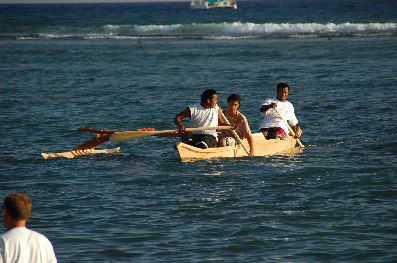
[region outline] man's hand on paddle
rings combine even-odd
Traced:
[[[303,132],[301,128],[300,127],[296,127],[295,133],[295,137],[293,138],[300,138],[301,137]]]
[[[268,110],[272,108],[276,108],[277,107],[277,103],[273,102],[273,103],[266,105],[262,105],[260,109],[260,112],[266,112]]]
[[[186,109],[176,115],[174,119],[175,124],[178,126],[179,132],[185,132],[186,128],[183,123],[182,121],[185,119],[190,117],[191,115],[190,108],[187,107]]]
[[[299,127],[294,127],[293,129],[295,134],[294,138],[300,138],[303,132],[301,128]]]
[[[185,132],[186,128],[183,123],[182,123],[178,124],[179,133],[180,132]]]

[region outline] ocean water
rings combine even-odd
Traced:
[[[311,0],[240,1],[238,10],[191,11],[186,3],[27,5],[0,5],[0,197],[16,191],[28,193],[33,198],[33,211],[28,226],[44,234],[52,241],[59,262],[393,262],[397,260],[397,149],[397,2],[390,0],[315,1]],[[121,154],[70,159],[43,160],[39,153],[66,151],[93,136],[77,132],[78,127],[129,129],[153,127],[159,130],[175,128],[173,117],[187,106],[198,101],[203,89],[214,88],[219,92],[220,105],[225,107],[228,94],[238,92],[243,99],[240,109],[248,118],[252,130],[256,131],[260,120],[259,108],[263,100],[275,95],[276,84],[282,80],[292,85],[289,100],[293,103],[303,131],[302,141],[306,146],[304,153],[291,157],[263,157],[181,163],[174,149],[175,138],[147,138],[121,143],[105,143],[103,147],[121,146]]]

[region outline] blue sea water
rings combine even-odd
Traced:
[[[26,192],[33,198],[33,212],[28,226],[48,236],[53,243],[59,262],[388,262],[397,260],[397,181],[397,2],[390,0],[315,1],[311,0],[238,1],[239,10],[191,11],[187,3],[84,4],[34,5],[0,5],[0,198],[14,191]],[[276,83],[285,81],[291,84],[290,101],[294,104],[303,132],[302,141],[306,146],[304,153],[291,157],[282,156],[180,163],[173,146],[177,139],[152,137],[121,143],[106,143],[104,147],[121,146],[121,154],[70,159],[42,160],[40,153],[68,150],[91,137],[76,130],[80,127],[123,129],[154,127],[159,130],[175,128],[172,117],[187,106],[198,101],[203,89],[214,88],[219,92],[220,104],[224,106],[226,98],[232,92],[238,92],[243,99],[240,109],[248,118],[252,130],[257,130],[260,119],[258,110],[263,100],[275,95]]]

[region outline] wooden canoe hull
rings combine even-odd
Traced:
[[[210,159],[223,158],[234,158],[247,157],[247,154],[241,145],[222,147],[203,149],[197,148],[181,142],[177,142],[176,147],[177,151],[182,162],[183,161],[189,161]],[[288,155],[296,154],[302,150],[298,147],[296,147],[297,141],[292,136],[284,140],[276,139],[266,140],[262,133],[254,133],[253,136],[254,145],[255,149],[254,156]],[[244,138],[243,142],[248,150],[249,148],[248,142]]]

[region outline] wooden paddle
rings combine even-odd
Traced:
[[[243,143],[238,135],[235,130],[231,130],[232,133],[235,138],[239,143],[240,144],[241,144],[243,148],[248,155],[249,157],[250,155],[250,154],[248,150]],[[227,125],[230,125],[230,123],[227,119],[225,115],[221,111],[221,115]]]
[[[179,130],[164,130],[156,131],[151,128],[147,128],[140,130],[120,131],[102,130],[91,128],[79,128],[79,131],[86,132],[96,133],[97,135],[96,137],[81,144],[74,148],[74,150],[81,150],[94,148],[99,145],[107,141],[112,141],[116,142],[132,140],[149,136],[163,136],[168,134],[179,133]],[[200,131],[205,130],[220,129],[218,130],[225,129],[232,129],[232,126],[216,126],[212,127],[187,128],[186,128],[185,132]]]
[[[143,131],[137,130],[139,131],[122,131],[114,132],[114,133],[110,135],[110,140],[115,142],[122,141],[132,140],[148,136],[153,136],[162,135],[170,133],[177,133],[180,131],[178,130],[172,130],[150,131]],[[232,127],[230,126],[215,126],[211,127],[188,128],[185,129],[185,132],[199,131],[208,130],[219,129],[217,130],[226,129],[232,129]]]
[[[84,128],[81,128],[77,129],[81,132],[88,132],[98,134],[111,134],[117,131],[115,130],[109,130],[99,129],[83,127]]]
[[[273,107],[273,108],[282,120],[284,123],[288,128],[288,129],[292,135],[293,136],[295,137],[295,133],[292,129],[288,123],[283,117],[279,111],[278,111],[276,107]],[[299,139],[300,138],[296,138],[297,140],[298,145],[303,148],[304,148],[304,146]]]

